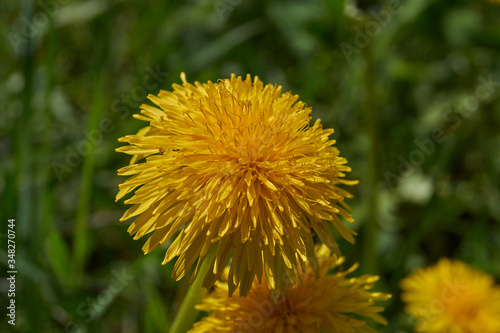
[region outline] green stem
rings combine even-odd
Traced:
[[[53,157],[52,146],[52,119],[50,102],[55,80],[54,71],[57,52],[57,34],[54,22],[53,17],[49,17],[49,29],[47,41],[47,56],[46,60],[47,74],[47,80],[44,95],[43,113],[41,122],[43,127],[43,140],[40,149],[41,153],[38,162],[41,166],[39,174],[40,181],[39,186],[39,192],[42,195],[38,199],[38,203],[37,214],[40,219],[38,226],[38,236],[34,244],[36,251],[42,247],[49,234],[55,229],[52,223],[54,220],[53,216],[54,208],[52,205],[53,201],[53,189],[50,185],[52,170],[49,157]]]
[[[378,165],[377,157],[378,141],[378,109],[376,99],[375,70],[374,65],[374,61],[370,44],[366,49],[364,53],[366,70],[366,93],[367,97],[366,110],[367,127],[370,139],[366,176],[366,190],[368,201],[368,217],[364,227],[363,252],[364,266],[367,273],[376,274],[377,269],[376,244],[378,228],[377,225],[377,213],[378,200],[377,187]]]
[[[90,209],[94,179],[94,172],[95,152],[97,148],[96,142],[91,142],[89,138],[86,142],[91,148],[88,154],[83,157],[78,204],[74,229],[73,258],[73,277],[71,280],[73,287],[78,287],[84,275],[84,268],[88,253],[88,245],[89,235],[88,220]],[[94,45],[96,49],[93,68],[92,83],[92,101],[90,109],[88,128],[88,133],[98,133],[102,135],[99,126],[99,120],[104,108],[105,95],[104,91],[107,84],[107,75],[106,70],[108,67],[109,29],[110,24],[108,17],[104,16],[96,21],[95,31],[99,32],[99,38]]]
[[[206,292],[202,285],[206,274],[210,268],[216,253],[216,247],[214,246],[206,256],[195,280],[188,290],[179,310],[169,331],[169,333],[186,333],[192,326],[198,315],[198,311],[195,309],[195,305],[200,303]]]

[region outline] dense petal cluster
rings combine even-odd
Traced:
[[[472,268],[461,262],[442,259],[434,266],[419,270],[402,280],[401,285],[403,290],[402,299],[406,304],[406,311],[414,317],[417,322],[416,331],[424,333],[500,333],[500,287],[494,285],[494,280],[489,276]]]
[[[373,304],[377,301],[390,298],[389,294],[370,291],[374,282],[378,280],[378,276],[365,275],[358,278],[350,278],[346,276],[356,269],[356,265],[345,271],[336,268],[345,260],[331,255],[327,247],[324,245],[317,248],[318,261],[314,261],[309,264],[305,272],[300,274],[301,283],[294,287],[290,286],[283,295],[273,302],[273,294],[266,284],[255,280],[247,297],[243,298],[235,296],[227,297],[228,284],[222,281],[217,282],[214,291],[207,295],[197,309],[207,311],[210,315],[196,323],[189,333],[245,332],[266,333],[285,332],[294,333],[315,332],[350,333],[374,332],[366,323],[366,318],[370,318],[379,323],[386,324],[386,320],[379,314],[384,308]],[[314,271],[314,265],[319,266],[319,276]],[[334,268],[338,271],[329,275],[329,271]]]
[[[152,233],[142,249],[146,254],[173,238],[167,250],[164,263],[178,256],[172,276],[180,280],[199,257],[192,281],[196,275],[209,250],[216,247],[216,255],[209,272],[204,279],[204,286],[214,285],[232,255],[232,261],[229,272],[229,295],[238,288],[241,296],[247,294],[256,276],[260,279],[265,275],[269,288],[284,291],[300,268],[304,268],[308,258],[315,258],[313,237],[316,236],[333,250],[337,247],[332,233],[335,228],[348,241],[353,242],[355,233],[341,222],[340,216],[352,222],[350,210],[343,200],[351,194],[339,188],[339,184],[351,185],[357,182],[343,179],[350,169],[329,137],[333,133],[333,129],[323,129],[319,119],[310,127],[311,109],[298,100],[298,96],[282,92],[282,87],[269,84],[265,86],[257,77],[235,77],[213,82],[189,84],[182,73],[182,85],[173,84],[173,92],[161,91],[158,96],[148,96],[157,107],[142,105],[141,115],[133,116],[150,124],[135,135],[128,135],[119,140],[130,144],[116,150],[132,155],[131,164],[118,171],[119,175],[131,177],[119,186],[117,201],[131,191],[136,193],[124,203],[134,205],[122,216],[121,221],[137,216],[128,230],[136,239]]]

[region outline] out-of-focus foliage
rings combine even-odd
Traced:
[[[2,275],[7,271],[7,218],[16,218],[17,319],[15,328],[0,319],[1,332],[159,332],[167,329],[188,285],[184,279],[177,283],[170,278],[172,265],[160,266],[163,250],[142,257],[142,241],[134,241],[118,221],[125,207],[113,200],[120,180],[115,170],[127,162],[126,157],[114,152],[118,137],[134,132],[145,124],[131,117],[146,100],[146,95],[180,82],[179,73],[184,70],[189,81],[214,81],[234,73],[258,75],[264,82],[279,83],[313,107],[313,118],[321,118],[325,127],[333,127],[341,155],[347,157],[353,170],[351,178],[360,180],[351,203],[358,235],[356,244],[339,243],[348,263],[361,262],[361,271],[382,275],[379,288],[394,295],[385,312],[390,324],[380,332],[411,332],[411,318],[402,312],[398,283],[412,268],[432,263],[445,256],[461,259],[499,279],[500,275],[500,130],[500,3],[485,1],[363,1],[358,9],[354,3],[339,1],[248,1],[244,0],[172,1],[23,1],[1,2],[3,36],[0,93],[1,106],[0,251]],[[7,303],[7,282],[0,280],[2,307]]]

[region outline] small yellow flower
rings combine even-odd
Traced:
[[[345,271],[338,269],[344,258],[337,259],[326,246],[316,246],[318,261],[311,261],[304,272],[300,274],[300,283],[295,287],[289,287],[284,294],[275,301],[272,292],[265,283],[260,283],[256,278],[246,299],[235,296],[227,297],[227,283],[221,281],[217,282],[214,290],[205,297],[202,303],[195,308],[206,311],[210,314],[195,324],[189,333],[222,332],[245,332],[264,333],[287,332],[293,333],[320,332],[345,333],[343,332],[362,333],[374,332],[365,322],[366,318],[370,318],[379,323],[386,324],[386,320],[378,313],[384,310],[379,306],[374,306],[375,301],[386,300],[390,298],[389,294],[369,291],[379,276],[364,275],[358,278],[350,278],[346,277],[356,269],[357,265],[352,266],[349,270]],[[329,270],[336,268],[338,272],[328,275]],[[318,266],[319,275],[316,275],[314,266]]]
[[[137,239],[152,233],[142,249],[148,253],[171,239],[163,264],[178,256],[173,272],[173,277],[180,280],[199,257],[192,282],[210,249],[216,246],[216,255],[210,271],[204,278],[203,285],[210,288],[220,276],[231,256],[232,262],[229,272],[229,295],[238,287],[241,296],[247,295],[255,276],[261,280],[264,273],[270,289],[284,291],[295,275],[299,267],[303,267],[308,258],[314,258],[313,236],[315,235],[333,250],[337,247],[331,229],[335,229],[348,241],[353,242],[355,233],[341,222],[339,215],[352,222],[350,211],[343,198],[352,196],[338,187],[339,184],[350,185],[358,182],[343,179],[350,169],[329,137],[334,129],[323,129],[319,119],[310,127],[311,109],[289,92],[282,94],[282,87],[269,84],[265,86],[258,78],[232,76],[216,83],[190,84],[181,73],[182,85],[173,84],[174,92],[160,91],[158,96],[148,96],[159,108],[142,104],[141,114],[133,117],[150,123],[135,135],[125,136],[119,140],[130,144],[116,150],[133,156],[130,165],[120,169],[117,174],[131,177],[118,187],[117,201],[133,190],[136,194],[124,202],[133,205],[122,217],[121,221],[137,216],[128,230]]]
[[[500,288],[494,285],[494,280],[489,276],[472,268],[461,262],[442,259],[434,266],[419,270],[402,280],[401,285],[403,292],[401,297],[406,304],[406,311],[417,320],[416,332],[429,333],[500,333]]]

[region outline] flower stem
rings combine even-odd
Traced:
[[[178,312],[171,327],[170,328],[169,333],[186,333],[192,326],[199,312],[194,308],[196,304],[200,303],[206,291],[202,286],[202,284],[206,274],[210,268],[216,253],[216,247],[214,246],[207,254],[203,262],[196,278],[192,285],[189,288]]]
[[[378,116],[378,108],[376,94],[376,72],[371,45],[366,48],[364,53],[366,70],[365,74],[366,76],[366,94],[367,96],[366,109],[367,128],[369,133],[370,143],[368,154],[368,160],[366,172],[366,188],[368,200],[368,218],[364,227],[364,237],[363,241],[364,249],[363,257],[364,267],[367,273],[373,274],[377,274],[377,254],[376,247],[378,228],[378,223],[377,219],[378,211],[378,194],[377,190],[378,176],[378,129],[379,125]]]

